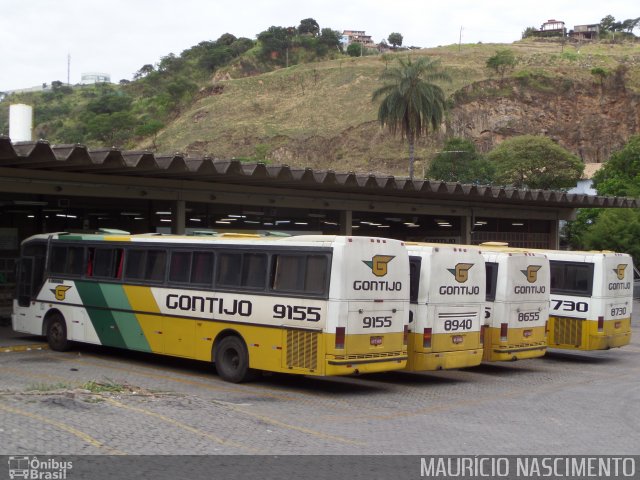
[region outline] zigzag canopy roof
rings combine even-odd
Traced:
[[[224,160],[207,157],[187,157],[181,154],[167,155],[157,155],[147,151],[126,151],[115,148],[89,149],[83,145],[50,145],[47,141],[23,142],[12,143],[9,137],[0,136],[0,167],[7,168],[122,176],[158,178],[244,185],[254,185],[309,190],[356,193],[426,199],[455,200],[478,203],[504,203],[514,205],[537,205],[541,207],[585,208],[640,208],[640,199],[624,197],[596,196],[549,190],[519,189],[506,187],[473,185],[439,181],[419,180],[392,176],[291,167],[287,165],[268,165],[260,162],[250,163],[237,160]]]

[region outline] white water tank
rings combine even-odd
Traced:
[[[12,142],[27,141],[32,141],[33,117],[33,106],[22,104],[10,104],[9,121],[9,136]]]

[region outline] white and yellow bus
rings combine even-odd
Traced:
[[[543,356],[547,348],[547,340],[546,329],[549,311],[550,271],[548,258],[543,254],[509,248],[503,245],[487,243],[480,245],[486,264],[486,277],[487,301],[483,333],[484,355],[483,360],[489,362],[525,359]]]
[[[31,236],[22,243],[18,269],[18,292],[13,305],[12,322],[14,331],[46,336],[53,350],[68,350],[71,340],[214,362],[221,378],[235,383],[247,380],[259,370],[323,376],[400,370],[406,366],[409,307],[409,263],[406,249],[401,241],[368,237],[306,236],[271,239],[243,235],[196,237],[114,234],[59,234]]]
[[[549,332],[548,343],[551,348],[582,350],[599,350],[623,346],[630,343],[631,333],[631,317],[633,302],[633,260],[628,254],[599,251],[546,251],[551,267],[551,286]]]
[[[411,289],[411,311],[409,325],[408,360],[406,371],[423,371],[469,367],[478,365],[482,362],[483,350],[480,335],[485,307],[485,261],[477,246],[441,245],[407,242],[410,259]]]

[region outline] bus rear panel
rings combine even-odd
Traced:
[[[408,244],[411,268],[411,309],[409,333],[409,358],[406,370],[413,371],[424,371],[470,367],[480,364],[483,352],[480,336],[481,323],[484,312],[485,288],[485,274],[484,259],[477,248],[466,246],[416,244]]]
[[[487,300],[483,333],[484,353],[483,360],[487,362],[519,360],[543,356],[547,348],[546,328],[549,310],[549,261],[544,255],[537,253],[502,250],[482,249],[486,264]]]
[[[633,263],[631,257],[626,254],[609,252],[573,252],[551,251],[547,253],[551,264],[551,286],[549,332],[549,347],[561,349],[578,350],[604,350],[629,344],[631,337],[631,317],[633,302]]]

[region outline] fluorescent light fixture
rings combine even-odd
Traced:
[[[271,222],[266,222],[262,225],[267,226],[272,226],[275,225]]]
[[[138,212],[121,212],[120,215],[123,216],[141,216],[142,214]]]
[[[277,225],[286,224],[288,224],[292,222],[289,220],[278,220],[274,223]]]
[[[357,229],[361,227],[358,225],[352,225],[352,229]]]
[[[512,225],[515,226],[524,226],[524,223],[518,222],[513,222]]]
[[[244,223],[251,224],[260,224],[260,222],[258,221],[244,220]]]
[[[228,224],[232,223],[229,221],[223,220],[219,220],[214,223],[219,224]]]
[[[77,218],[77,216],[75,215],[56,214],[56,217],[65,218]]]
[[[191,218],[188,220],[196,222],[201,222],[202,220],[198,218]]]
[[[323,223],[327,225],[337,226],[338,224],[339,223],[328,221],[324,221]]]
[[[161,223],[162,222],[170,223],[171,221],[171,219],[160,219]]]
[[[390,225],[378,225],[377,228],[390,228]]]
[[[144,220],[144,217],[134,217],[134,220]]]
[[[40,201],[20,200],[14,200],[13,203],[14,205],[29,206],[44,206],[48,205],[48,202],[44,201]]]
[[[295,225],[308,225],[308,223],[306,222],[294,222]]]
[[[35,216],[33,215],[29,215],[26,217],[31,218],[35,218]]]
[[[171,215],[171,211],[156,211],[155,214],[158,215]]]

